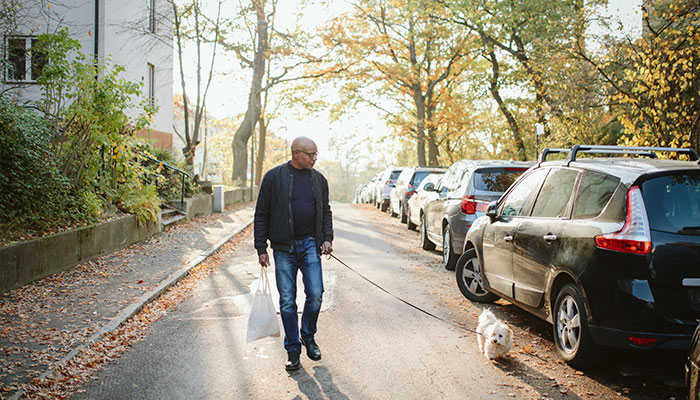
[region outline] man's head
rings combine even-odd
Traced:
[[[294,167],[300,169],[312,169],[315,163],[317,156],[317,147],[314,141],[306,137],[301,136],[296,138],[292,141],[291,148],[292,158],[291,162]]]

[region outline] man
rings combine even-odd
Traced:
[[[256,206],[254,222],[254,245],[257,250],[261,266],[270,266],[266,242],[270,241],[275,261],[275,278],[280,297],[280,313],[285,331],[284,346],[288,354],[288,360],[285,365],[287,372],[300,369],[299,355],[303,344],[309,358],[316,361],[321,359],[321,352],[314,338],[317,328],[317,322],[322,302],[323,284],[320,254],[330,254],[332,250],[333,231],[327,181],[321,173],[313,169],[317,156],[317,146],[310,138],[298,137],[291,144],[292,160],[268,171],[262,180]],[[299,270],[302,274],[306,298],[302,315],[301,331],[299,331],[296,300],[296,277]]]

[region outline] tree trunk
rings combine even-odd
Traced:
[[[427,165],[425,151],[425,99],[421,90],[420,83],[413,86],[413,96],[416,109],[416,134],[417,156],[417,161],[419,166],[423,166]]]
[[[508,109],[500,95],[498,87],[499,67],[494,51],[490,51],[488,54],[492,67],[492,76],[490,80],[490,91],[495,101],[497,102],[499,109],[505,117],[511,129],[516,146],[519,160],[526,160],[525,148],[519,126],[513,115]]]
[[[439,154],[439,148],[436,142],[436,140],[433,134],[429,134],[428,139],[428,161],[430,166],[439,166],[439,160],[438,162]]]
[[[256,29],[258,37],[258,41],[253,64],[253,72],[248,107],[244,120],[236,131],[232,143],[233,157],[232,180],[237,183],[245,186],[247,182],[246,172],[248,164],[246,147],[248,140],[251,136],[260,115],[261,107],[260,97],[262,85],[262,81],[265,70],[265,53],[267,52],[268,42],[267,21],[265,20],[264,5],[264,1],[257,2],[253,1],[258,20]]]
[[[267,127],[267,121],[263,115],[259,120],[259,128],[258,149],[256,162],[255,177],[254,181],[256,186],[260,185],[262,177],[263,163],[265,155],[265,143]]]

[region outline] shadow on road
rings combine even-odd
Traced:
[[[303,367],[300,370],[290,375],[297,383],[300,391],[310,399],[316,399],[326,397],[333,400],[349,400],[349,397],[340,391],[333,381],[333,377],[327,367],[323,366],[316,366],[312,368],[314,374],[313,378]],[[301,399],[302,397],[297,395],[294,399]]]
[[[518,379],[535,390],[539,394],[541,398],[559,398],[562,394],[566,394],[566,399],[579,399],[581,398],[567,388],[563,387],[551,378],[537,371],[523,363],[511,357],[507,357],[494,362],[495,366],[508,374]]]

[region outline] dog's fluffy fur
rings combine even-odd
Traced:
[[[502,357],[510,351],[513,345],[512,330],[505,324],[496,318],[494,314],[489,310],[485,308],[479,318],[479,323],[476,331],[478,332],[477,337],[480,351],[488,358],[492,360],[496,358]]]

